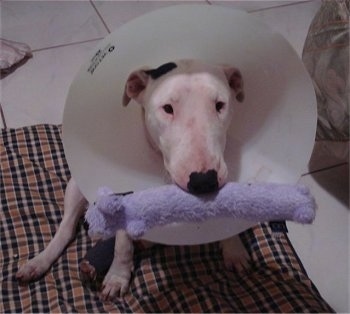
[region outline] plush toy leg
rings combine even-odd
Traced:
[[[96,243],[96,245],[89,250],[79,265],[81,278],[84,284],[93,286],[96,285],[96,289],[101,284],[104,277],[108,271],[112,263],[114,256],[115,236],[106,240],[101,240]]]
[[[116,237],[113,237],[106,240],[101,240],[97,242],[95,246],[90,249],[82,260],[79,265],[81,279],[84,285],[89,286],[94,289],[99,290],[101,287],[102,282],[110,267],[113,261],[114,256],[115,244]],[[141,251],[149,248],[155,245],[150,242],[140,240],[142,241],[134,241],[135,250]]]

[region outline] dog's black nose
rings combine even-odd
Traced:
[[[197,194],[201,194],[213,192],[217,190],[219,186],[218,182],[217,173],[215,170],[210,170],[205,173],[199,172],[193,172],[190,174],[189,181],[187,187],[190,193]]]

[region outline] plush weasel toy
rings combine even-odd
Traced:
[[[232,182],[227,184],[217,192],[198,196],[186,192],[174,185],[168,185],[125,195],[115,194],[108,188],[99,188],[97,200],[89,206],[85,217],[89,225],[89,235],[98,235],[105,238],[113,237],[118,229],[125,229],[132,238],[137,239],[143,236],[147,231],[156,226],[162,226],[172,223],[190,222],[195,223],[202,222],[213,217],[230,217],[236,219],[243,219],[258,222],[276,220],[291,220],[301,223],[311,223],[315,216],[315,201],[305,186],[267,183],[259,183],[249,184]]]
[[[270,183],[236,183],[230,182],[215,193],[200,195],[191,195],[173,184],[129,194],[116,194],[108,188],[100,188],[95,202],[89,206],[85,218],[89,225],[89,235],[98,236],[108,240],[99,242],[87,255],[81,266],[82,272],[87,264],[93,265],[97,273],[107,271],[109,266],[112,261],[114,241],[113,237],[118,229],[125,229],[132,238],[137,239],[143,236],[147,231],[156,226],[162,226],[172,223],[190,222],[195,223],[202,222],[213,217],[230,217],[234,219],[243,219],[257,222],[289,220],[304,224],[311,223],[315,217],[316,204],[307,187],[299,185],[278,184]],[[105,256],[109,250],[111,259]]]

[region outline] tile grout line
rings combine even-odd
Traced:
[[[307,0],[303,1],[300,1],[292,3],[283,4],[270,7],[269,7],[247,11],[247,13],[254,13],[258,12],[271,10],[281,8],[292,6],[299,5],[299,4],[303,4],[313,1],[311,0]]]
[[[99,37],[97,38],[86,40],[75,42],[65,44],[61,44],[53,46],[45,47],[43,48],[33,49],[32,52],[38,52],[47,50],[52,49],[65,47],[70,46],[86,43],[100,40],[104,38],[105,37]]]
[[[313,1],[311,0],[307,0],[303,1],[300,1],[292,3],[284,4],[282,4],[274,6],[258,9],[252,10],[247,10],[247,13],[253,13],[270,10],[277,8],[288,7],[288,6],[292,6],[300,4],[304,4]],[[216,5],[214,0],[206,0],[207,3],[211,5]],[[226,2],[230,2],[232,1],[228,1]]]
[[[338,164],[337,164],[323,168],[322,168],[305,173],[300,176],[303,177],[304,177],[308,175],[313,175],[313,174],[321,172],[330,170],[336,168],[344,166],[349,164],[349,162],[343,162]]]
[[[111,33],[111,32],[108,26],[104,20],[102,16],[96,7],[92,0],[89,1],[95,11],[103,24],[109,34]]]
[[[1,121],[2,119],[4,129],[7,129],[6,121],[5,118],[1,103],[0,104],[0,109]]]

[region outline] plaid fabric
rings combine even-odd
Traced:
[[[79,276],[78,264],[92,244],[81,224],[77,230],[76,238],[43,278],[24,287],[19,286],[15,278],[18,267],[41,251],[48,243],[54,234],[62,217],[65,186],[70,174],[65,158],[61,141],[60,126],[40,125],[15,130],[11,129],[2,131],[1,144],[1,191],[0,230],[1,240],[0,263],[1,295],[0,312],[133,312],[332,312],[331,308],[322,298],[306,274],[285,234],[273,234],[268,224],[262,224],[241,234],[242,239],[253,258],[249,272],[239,274],[225,269],[217,243],[197,246],[167,246],[157,245],[152,248],[135,252],[135,268],[129,294],[116,302],[100,302],[97,292],[83,286]]]

